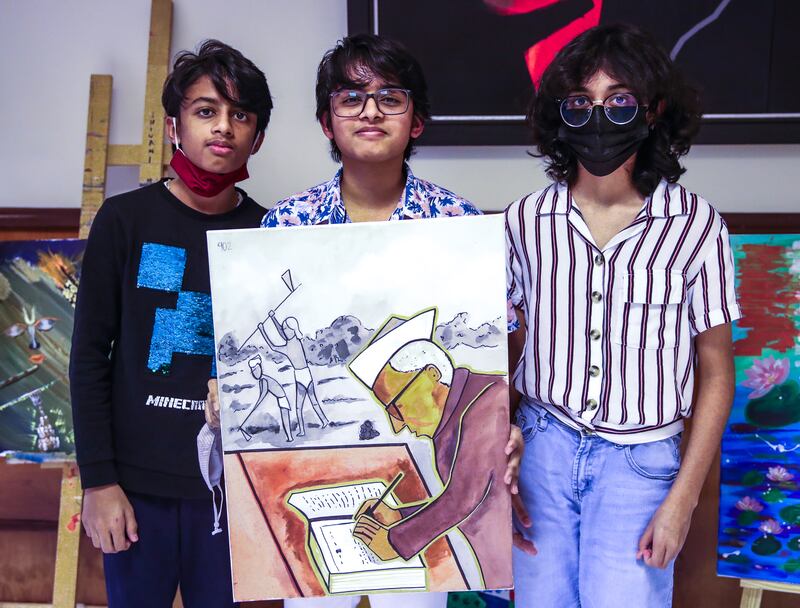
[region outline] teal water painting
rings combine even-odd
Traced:
[[[734,324],[736,387],[733,409],[723,437],[718,544],[718,575],[800,584],[800,235],[734,235],[732,241],[736,266],[736,286],[743,317]]]

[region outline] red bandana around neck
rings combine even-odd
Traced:
[[[215,196],[232,184],[248,179],[247,162],[236,170],[222,174],[207,171],[192,163],[179,148],[173,155],[170,165],[186,186],[194,193],[200,196],[209,198]]]

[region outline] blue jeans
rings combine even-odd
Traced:
[[[649,443],[625,446],[612,443],[592,434],[583,433],[570,428],[535,403],[524,399],[516,416],[526,444],[520,472],[520,494],[534,524],[527,531],[515,522],[515,526],[537,545],[538,556],[531,556],[515,548],[513,556],[516,605],[522,608],[668,608],[672,605],[673,563],[663,570],[649,567],[636,559],[639,539],[670,489],[680,466],[680,435]]]

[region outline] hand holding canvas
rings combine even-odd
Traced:
[[[220,427],[220,411],[219,402],[217,396],[218,392],[217,381],[216,379],[208,379],[208,393],[205,405],[205,419],[210,428],[217,429]]]
[[[386,561],[400,557],[398,553],[390,543],[388,535],[388,528],[384,526],[368,515],[362,515],[357,522],[353,532],[353,536],[361,541],[381,560]]]
[[[510,424],[510,430],[509,439],[505,449],[505,453],[508,458],[506,472],[504,478],[504,482],[509,486],[509,490],[512,496],[519,493],[518,485],[519,471],[521,460],[524,450],[524,442],[522,436],[521,430],[516,424]]]

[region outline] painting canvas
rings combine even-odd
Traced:
[[[387,592],[498,589],[511,587],[510,499],[503,481],[508,422],[504,227],[502,216],[210,232],[208,236],[234,595],[237,601],[274,598]]]
[[[800,235],[736,235],[732,237],[736,266],[737,291],[744,316],[734,326],[736,387],[733,410],[723,437],[720,500],[718,574],[725,576],[794,583],[800,583]]]
[[[633,23],[649,31],[701,92],[705,114],[700,143],[787,143],[800,141],[800,86],[794,76],[800,55],[794,36],[800,23],[800,4],[770,0],[754,3],[725,0],[667,0],[644,2],[637,0],[440,0],[348,0],[349,32],[373,32],[403,42],[420,61],[426,73],[434,118],[420,141],[431,145],[530,144],[530,136],[522,121],[534,86],[559,50],[574,38],[593,26],[624,22]],[[748,87],[741,87],[741,74],[747,74]],[[719,68],[725,64],[737,66],[734,71]]]
[[[12,241],[0,242],[0,353],[0,450],[28,453],[70,453],[75,451],[68,382],[68,366],[75,304],[85,240],[64,240]]]

